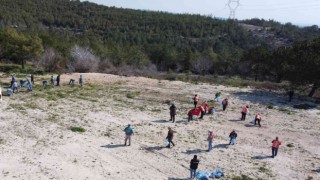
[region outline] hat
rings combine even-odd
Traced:
[[[278,137],[275,138],[278,139]]]

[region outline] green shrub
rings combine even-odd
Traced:
[[[288,146],[287,147],[291,148],[295,146],[291,143],[290,143],[286,145]]]
[[[300,104],[292,106],[297,109],[304,109],[305,110],[315,108],[316,106],[308,104]]]
[[[141,93],[137,92],[128,92],[126,95],[127,98],[133,99]]]
[[[73,132],[81,132],[81,133],[86,131],[84,128],[80,127],[72,127],[69,129]]]
[[[274,109],[274,108],[273,104],[268,104],[267,107],[269,109]]]
[[[254,180],[248,176],[244,175],[240,175],[242,176],[237,176],[232,178],[232,180]]]

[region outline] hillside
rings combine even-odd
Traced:
[[[239,22],[244,24],[257,26],[261,28],[269,27],[265,37],[260,33],[249,31],[236,21],[218,19],[206,16],[183,14],[173,14],[162,12],[143,11],[102,6],[87,2],[63,0],[51,0],[47,1],[41,0],[1,0],[0,5],[0,28],[10,27],[26,33],[39,36],[45,48],[52,48],[66,58],[70,58],[69,51],[76,44],[90,47],[94,53],[103,60],[108,59],[116,66],[125,64],[138,66],[140,68],[146,66],[149,62],[156,65],[158,70],[163,71],[171,70],[180,71],[195,71],[192,67],[193,62],[201,58],[206,58],[215,63],[216,69],[210,69],[211,73],[225,74],[235,69],[229,66],[238,62],[243,52],[259,45],[268,45],[271,49],[283,45],[288,46],[295,41],[316,38],[320,36],[320,29],[314,26],[302,28],[289,24],[283,25],[277,22],[253,19]]]
[[[5,96],[0,106],[0,160],[0,179],[4,180],[11,179],[77,179],[82,180],[86,179],[103,180],[107,179],[170,180],[186,179],[189,175],[189,163],[193,155],[197,154],[200,160],[199,170],[204,171],[214,170],[218,168],[224,170],[227,179],[242,175],[248,176],[255,179],[273,179],[277,180],[298,179],[319,179],[320,158],[319,143],[319,123],[317,123],[320,112],[319,107],[307,110],[293,109],[293,104],[310,103],[295,98],[292,103],[287,103],[287,97],[278,92],[266,92],[248,88],[235,88],[218,85],[184,83],[179,81],[162,81],[139,77],[124,77],[106,74],[92,74],[83,74],[85,82],[83,89],[77,86],[71,89],[67,84],[70,78],[77,79],[80,74],[62,74],[62,87],[44,88],[39,85],[41,81],[51,78],[47,76],[36,76],[36,85],[32,92],[26,93],[24,87],[20,93],[9,97]],[[199,96],[201,102],[205,100],[212,100],[214,95],[217,91],[222,91],[222,98],[229,98],[230,105],[224,113],[216,103],[217,112],[212,115],[206,115],[203,120],[197,120],[187,123],[186,113],[194,105],[188,101],[196,92]],[[123,129],[130,123],[135,131],[132,146],[123,147],[124,134]],[[175,132],[173,141],[177,144],[172,149],[163,148],[168,127],[172,127]],[[167,99],[176,104],[178,111],[176,123],[168,122],[169,115]],[[270,158],[271,152],[271,141],[278,135],[282,143],[276,158]],[[207,146],[207,130],[213,130],[215,134],[214,149],[210,153],[206,152]],[[233,128],[238,133],[237,144],[233,146],[228,146],[228,135]],[[262,127],[254,127],[249,123],[257,112],[262,114]],[[250,105],[250,113],[245,121],[239,121],[242,105]],[[82,133],[70,131],[70,127],[83,127],[86,131]],[[9,77],[2,76],[0,82],[9,82]]]

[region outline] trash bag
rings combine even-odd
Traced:
[[[224,174],[222,170],[218,169],[210,173],[210,177],[213,177],[218,179],[222,177],[223,175],[224,177]]]
[[[198,171],[196,174],[196,178],[199,180],[209,180],[210,178],[210,173],[202,172]]]
[[[13,89],[12,88],[8,88],[7,91],[7,93],[9,96],[13,94]]]
[[[169,141],[167,137],[165,140],[165,145],[168,146],[170,142]]]
[[[255,124],[255,119],[250,122],[250,123]]]

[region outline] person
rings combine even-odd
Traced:
[[[0,86],[0,102],[2,102],[2,91]]]
[[[212,143],[214,138],[214,134],[212,130],[211,132],[209,129],[208,134],[208,139],[207,137],[208,145],[208,150],[206,151],[210,152],[213,148]]]
[[[32,82],[27,78],[28,85],[27,86],[28,91],[32,91]]]
[[[205,107],[204,109],[203,105],[200,106],[201,111],[201,115],[199,119],[203,119],[203,117],[205,113]]]
[[[82,88],[83,82],[83,78],[81,74],[79,80],[79,84]]]
[[[193,179],[196,177],[196,171],[198,167],[199,163],[199,160],[197,158],[197,154],[196,156],[195,154],[193,159],[191,159],[190,164],[190,178]]]
[[[34,76],[35,75],[31,74],[31,83],[34,84]]]
[[[237,134],[234,129],[229,135],[230,141],[229,140],[229,145],[232,145],[230,144],[234,145],[236,141],[237,135]]]
[[[69,84],[72,88],[74,85],[75,80],[74,79],[70,79]]]
[[[272,141],[272,157],[273,159],[276,155],[277,157],[277,154],[279,147],[281,144],[281,143],[278,138],[277,136],[276,139]]]
[[[289,101],[290,103],[294,95],[294,90],[290,90],[288,93],[289,97]]]
[[[215,99],[213,100],[218,101],[220,100],[221,92],[217,92],[215,95]]]
[[[222,101],[223,111],[225,111],[226,107],[227,109],[228,103],[228,99],[227,98]]]
[[[196,108],[197,104],[199,101],[199,97],[196,95],[198,94],[195,95],[193,101],[194,99],[194,108]]]
[[[165,147],[170,148],[170,144],[172,144],[174,147],[175,145],[172,140],[173,138],[173,133],[174,133],[172,129],[169,127],[168,128],[168,134],[166,138],[167,139],[169,143],[169,144]]]
[[[176,106],[173,104],[172,104],[169,109],[170,109],[170,122],[171,120],[174,124],[175,120],[176,110]]]
[[[13,84],[16,80],[15,75],[13,73],[11,83],[10,87],[13,89]]]
[[[205,115],[207,113],[208,109],[208,105],[206,101],[204,102],[203,102],[201,106],[204,108]]]
[[[59,73],[56,79],[57,83],[56,86],[60,86],[60,75]]]
[[[195,109],[191,109],[190,111],[189,109],[188,116],[188,121],[189,123],[192,119],[193,121],[193,111],[195,111]]]
[[[257,123],[258,122],[259,127],[261,127],[261,123],[260,125],[261,120],[261,116],[258,112],[258,114],[256,114],[254,124],[255,126]]]
[[[47,87],[47,81],[42,81],[42,83],[43,87]]]
[[[51,83],[51,87],[54,88],[54,78],[52,74],[50,81]]]
[[[15,91],[15,89],[17,93],[19,93],[18,86],[18,82],[16,81],[14,81],[12,86],[13,86],[12,90],[13,88],[13,94]]]
[[[249,106],[245,106],[247,107],[243,107],[241,114],[242,114],[241,120],[245,120],[247,113],[249,113],[249,108],[248,110]]]
[[[134,135],[133,129],[132,129],[130,124],[128,124],[128,126],[124,129],[125,135],[125,141],[124,146],[128,145],[127,144],[127,140],[129,140],[129,147],[131,144],[131,136]]]

